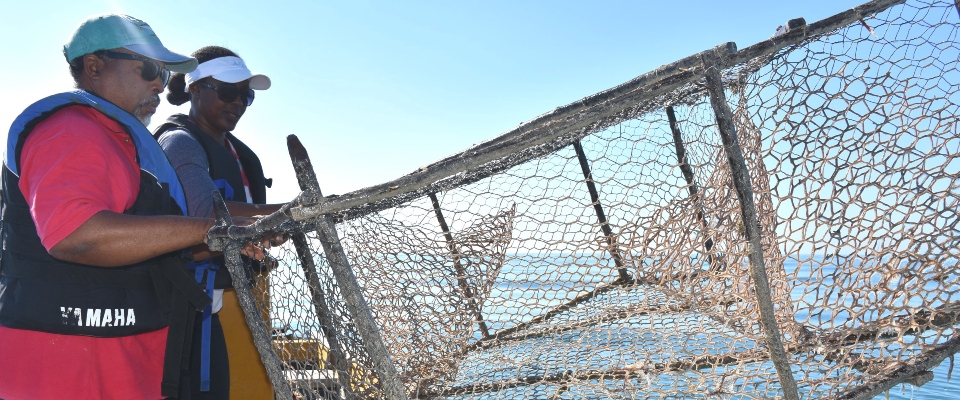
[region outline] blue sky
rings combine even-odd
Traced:
[[[859,0],[763,1],[494,1],[342,2],[186,1],[148,2],[87,0],[54,2],[17,2],[5,5],[0,32],[8,59],[0,68],[0,123],[4,139],[11,122],[22,109],[34,101],[73,86],[60,49],[78,23],[88,15],[109,12],[125,13],[149,22],[166,46],[185,55],[205,45],[222,45],[240,53],[252,70],[270,75],[274,87],[259,94],[234,133],[261,155],[266,173],[276,182],[267,199],[277,203],[294,197],[298,190],[286,150],[285,136],[296,133],[310,153],[324,194],[340,194],[395,179],[420,167],[498,135],[541,114],[619,84],[660,66],[731,40],[743,48],[772,36],[777,26],[796,16],[812,22],[861,4]],[[152,129],[173,112],[188,112],[188,105],[175,107],[164,102],[151,124]]]

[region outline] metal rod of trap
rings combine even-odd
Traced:
[[[673,106],[668,106],[666,109],[669,125],[671,129],[680,170],[686,182],[690,196],[696,203],[698,209],[696,217],[701,224],[705,233],[708,233],[708,228],[698,187],[693,169],[688,160],[682,134],[678,125]],[[709,236],[703,245],[711,271],[723,271],[727,266],[722,253],[717,252],[715,256],[712,251],[714,240]]]
[[[630,282],[632,279],[626,268],[618,246],[616,237],[613,232],[607,219],[599,199],[599,193],[594,182],[589,164],[579,139],[573,143],[573,144],[590,196],[591,202],[595,210],[602,231],[607,241],[608,246],[608,250],[618,270],[619,280],[625,282]]]

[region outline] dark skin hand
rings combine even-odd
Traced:
[[[228,209],[231,215],[234,219],[234,224],[246,225],[251,224],[267,215],[280,210],[286,204],[254,204],[232,201],[225,201]],[[260,239],[258,246],[263,249],[268,249],[272,246],[277,246],[286,242],[287,238],[284,234],[277,233]],[[238,223],[237,218],[243,218],[248,217],[252,220],[248,223]],[[243,253],[249,256],[249,254]]]
[[[287,239],[285,235],[278,233],[260,239],[255,243],[247,243],[241,251],[241,254],[257,260],[263,260],[265,257],[265,250],[284,243]],[[233,216],[234,211],[231,207],[231,203],[249,206],[255,206],[251,204],[227,201],[226,202],[231,212],[231,218],[234,225],[243,226],[252,224],[261,218],[263,215],[241,216],[243,215]],[[204,243],[190,248],[193,257],[193,261],[200,261],[221,255],[221,252],[210,251]],[[259,205],[268,209],[274,206],[278,209],[283,205]]]
[[[265,215],[278,211],[285,204],[269,204],[265,205],[257,204],[253,204],[227,200],[225,203],[232,218],[235,225],[248,225],[255,222]],[[268,249],[272,246],[276,246],[284,243],[287,239],[285,235],[279,234],[275,234],[262,239],[256,244],[248,243],[241,252],[242,254],[261,261],[264,257],[264,250]],[[190,247],[194,261],[199,261],[219,256],[221,252],[214,252],[209,250],[206,245],[198,245]]]

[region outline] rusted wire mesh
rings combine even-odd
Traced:
[[[271,251],[280,264],[270,275],[269,302],[254,292],[253,302],[271,314],[273,358],[266,357],[279,393],[299,398],[727,398],[870,398],[900,383],[924,384],[930,369],[960,350],[960,282],[958,278],[960,174],[958,5],[952,1],[877,1],[813,24],[791,21],[787,32],[740,51],[730,44],[690,57],[540,117],[508,133],[392,182],[330,199],[306,201],[282,215],[230,237],[240,241],[269,230],[290,233],[295,239]],[[724,89],[711,91],[710,74],[718,72]],[[351,278],[363,296],[351,299]],[[731,128],[721,123],[728,109]],[[370,316],[376,329],[360,323]]]

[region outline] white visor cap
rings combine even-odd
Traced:
[[[206,77],[212,77],[220,81],[228,83],[237,83],[248,79],[250,80],[249,87],[256,90],[265,90],[270,88],[271,84],[270,78],[265,75],[252,73],[246,66],[242,58],[229,56],[213,59],[199,64],[195,70],[184,75],[186,83],[184,91],[189,92],[189,85]]]

